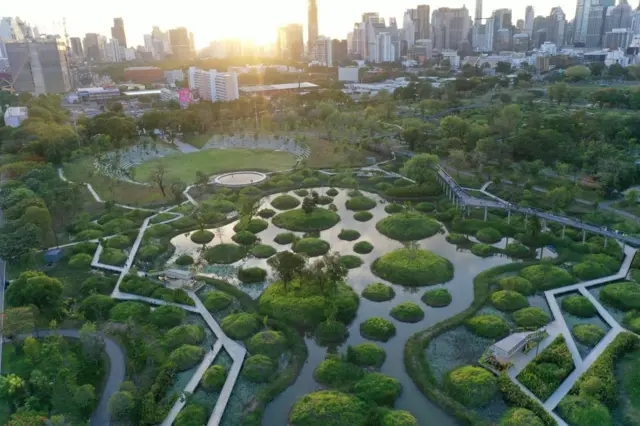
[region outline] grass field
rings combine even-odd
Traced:
[[[311,155],[306,161],[308,167],[315,168],[331,168],[361,166],[366,166],[366,157],[376,157],[378,161],[383,160],[382,156],[378,153],[372,152],[365,150],[360,150],[349,148],[345,151],[337,151],[334,149],[336,145],[333,142],[321,139],[309,138],[304,141],[311,151]]]
[[[211,138],[211,137],[215,135],[215,133],[209,132],[211,133],[207,133],[190,136],[184,138],[184,142],[189,144],[195,147],[200,149],[204,147],[204,146]]]
[[[135,168],[136,180],[149,182],[153,172],[161,162],[166,166],[166,178],[168,183],[174,179],[180,179],[188,184],[195,181],[197,171],[201,171],[207,175],[211,175],[225,172],[242,170],[275,171],[288,169],[294,166],[296,162],[295,156],[289,153],[260,150],[227,149],[223,150],[209,150],[185,154],[177,154],[146,162]]]

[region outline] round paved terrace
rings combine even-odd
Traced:
[[[265,180],[266,180],[267,176],[263,173],[252,171],[238,171],[240,172],[235,172],[223,174],[219,175],[214,178],[214,183],[220,185],[228,187],[242,187],[257,184]]]

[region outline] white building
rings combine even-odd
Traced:
[[[540,50],[541,52],[547,55],[556,55],[557,53],[557,46],[553,43],[549,42],[545,42],[541,45]]]
[[[332,42],[330,38],[326,37],[320,36],[316,41],[313,47],[313,59],[318,62],[328,67],[333,67],[332,56]]]
[[[177,69],[175,70],[169,70],[164,72],[164,77],[166,82],[171,86],[175,86],[176,82],[179,81],[184,81],[185,79],[185,75],[182,69]]]
[[[610,66],[614,64],[618,64],[623,67],[627,67],[629,65],[630,59],[629,57],[625,55],[625,51],[621,49],[615,49],[617,50],[612,50],[607,53],[605,60],[605,65]]]
[[[387,32],[382,32],[377,34],[377,41],[376,45],[377,49],[376,55],[374,55],[375,60],[372,62],[391,62],[395,60],[395,47],[392,43],[391,33]]]
[[[338,67],[338,77],[339,81],[350,82],[359,82],[359,67],[354,66],[350,67]]]
[[[166,89],[168,88],[163,88],[161,89],[160,98],[161,100],[167,102],[172,100],[179,101],[180,99],[179,94],[176,90]]]
[[[213,102],[220,101],[231,101],[239,98],[238,78],[236,72],[222,73],[215,70],[202,70],[191,66],[188,71],[189,84],[189,88],[196,91],[201,99]]]
[[[105,46],[105,57],[111,62],[122,62],[123,60],[122,50],[118,39],[112,38]]]
[[[444,50],[441,52],[442,56],[442,60],[449,60],[451,68],[452,69],[458,69],[460,66],[460,58],[455,50]]]
[[[12,127],[14,128],[19,127],[22,122],[28,118],[28,111],[26,107],[9,107],[5,112],[4,117],[4,121],[6,126]]]

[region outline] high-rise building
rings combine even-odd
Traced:
[[[71,90],[71,80],[65,42],[58,38],[50,37],[45,39],[16,41],[7,43],[6,48],[11,70],[14,89],[19,92],[27,92],[36,95],[51,93],[64,93]]]
[[[440,8],[433,11],[431,23],[433,30],[434,47],[440,50],[447,49],[457,50],[467,38],[471,21],[468,10],[464,6],[461,8]]]
[[[333,67],[333,53],[332,46],[333,48],[332,40],[327,37],[320,36],[316,40],[315,44],[312,48],[313,59],[323,64],[328,67]]]
[[[532,6],[527,6],[526,10],[525,11],[525,24],[524,29],[527,34],[528,34],[531,39],[531,36],[533,31],[534,9]]]
[[[239,90],[237,72],[221,73],[215,70],[204,70],[193,67],[188,68],[188,79],[189,89],[198,93],[201,99],[213,102],[220,101],[231,101],[239,98]]]
[[[122,18],[114,18],[113,21],[114,25],[111,29],[112,38],[118,40],[119,44],[122,48],[126,48],[127,46],[126,38],[123,20]]]
[[[105,57],[108,61],[113,62],[122,62],[124,58],[123,57],[124,49],[121,49],[118,39],[113,38],[105,44],[105,49],[106,53]]]
[[[615,28],[610,31],[606,32],[603,39],[603,48],[612,49],[610,50],[620,49],[625,50],[629,46],[632,39],[633,35],[629,28]]]
[[[85,57],[95,62],[99,62],[101,59],[100,41],[99,40],[100,36],[96,33],[86,33],[84,40],[84,47]]]
[[[524,20],[522,19],[518,19],[516,23],[516,29],[519,31],[524,31]]]
[[[613,31],[614,29],[631,28],[631,21],[632,9],[626,0],[620,0],[619,4],[613,7],[608,7],[606,12],[604,26],[604,31],[605,33]]]
[[[84,57],[84,53],[81,39],[78,37],[71,37],[70,40],[72,57],[76,59],[83,59]]]
[[[586,43],[586,39],[587,31],[590,9],[592,5],[596,5],[599,4],[590,0],[577,0],[576,12],[574,22],[574,35],[573,39],[574,43],[578,44],[578,43],[582,44]],[[604,2],[598,2],[602,5],[604,5]]]
[[[308,0],[308,37],[307,41],[308,51],[311,53],[316,41],[318,38],[318,15],[317,0]]]
[[[590,48],[597,48],[602,46],[602,41],[605,15],[607,7],[600,5],[594,5],[590,8],[587,26],[587,32],[585,42],[585,47]]]
[[[428,39],[431,37],[430,16],[430,5],[418,5],[416,11],[417,22],[416,29],[416,39]]]
[[[476,0],[474,19],[472,26],[472,47],[476,50],[483,50],[484,34],[485,32],[483,28],[482,19],[482,15],[483,7],[482,0]],[[481,38],[481,34],[483,35]]]
[[[405,11],[403,18],[403,39],[407,44],[408,48],[411,48],[415,44],[416,28],[416,24],[414,20],[415,9],[409,9]]]
[[[348,58],[348,47],[349,45],[348,40],[344,40],[332,39],[332,61],[334,65],[338,65],[341,62]]]
[[[176,59],[185,60],[193,58],[193,53],[191,49],[192,43],[188,30],[184,27],[180,27],[173,29],[169,30],[169,39],[172,53]]]
[[[20,41],[25,38],[25,34],[23,34],[22,30],[17,20],[11,17],[4,17],[0,19],[0,58],[6,58],[7,56],[5,45],[5,43],[12,41]]]
[[[491,35],[487,35],[487,46],[488,50],[498,51],[505,50],[510,50],[510,46],[512,39],[513,32],[512,27],[512,13],[511,9],[498,9],[493,11],[491,18],[492,23],[491,27]],[[500,37],[497,36],[500,31]]]
[[[292,61],[300,61],[304,50],[303,31],[302,25],[298,24],[290,24],[286,26],[280,27],[278,31],[277,48],[277,53],[280,58]]]
[[[386,43],[388,39],[377,37],[382,33],[386,33],[389,37],[387,42],[391,43],[391,35],[388,31],[383,18],[379,18],[376,13],[376,16],[367,16],[365,37],[366,35],[366,54],[365,59],[371,62],[384,62],[381,58],[381,51],[379,43]],[[389,47],[386,51],[390,51]]]
[[[555,7],[551,9],[550,18],[550,24],[549,40],[554,43],[559,48],[563,47],[565,43],[566,16],[563,11],[560,7]]]

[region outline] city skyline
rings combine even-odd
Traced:
[[[196,49],[202,49],[214,40],[237,38],[254,41],[259,44],[276,42],[278,27],[292,23],[302,24],[305,29],[305,44],[307,30],[307,0],[283,0],[267,3],[254,0],[246,0],[240,4],[225,6],[226,13],[242,15],[243,25],[238,25],[235,19],[222,20],[219,25],[211,25],[210,14],[194,14],[160,10],[149,13],[142,5],[116,0],[110,3],[111,9],[100,16],[86,15],[78,0],[69,1],[63,9],[42,0],[34,0],[35,4],[12,4],[2,10],[4,16],[18,16],[39,28],[42,33],[56,33],[63,34],[62,19],[66,17],[68,33],[72,37],[83,37],[87,33],[96,32],[110,37],[114,17],[121,17],[124,21],[128,44],[132,46],[144,45],[144,34],[150,33],[152,26],[157,25],[164,30],[184,26],[194,33]],[[337,0],[318,0],[318,35],[344,39],[364,12],[377,12],[386,19],[394,16],[400,23],[405,10],[421,4],[428,4],[432,11],[440,7],[466,7],[473,17],[476,3],[463,1],[455,4],[440,1],[434,2],[407,0],[391,2],[381,0],[341,2]],[[525,18],[525,9],[531,2],[515,5],[505,0],[483,0],[483,18],[488,18],[493,10],[501,8],[512,8],[514,20]],[[569,21],[575,16],[576,3],[572,1],[565,4],[545,0],[534,3],[535,15],[548,15],[553,7],[561,6]],[[251,8],[252,14],[246,14],[247,7]],[[635,9],[638,5],[630,1],[631,6]]]

